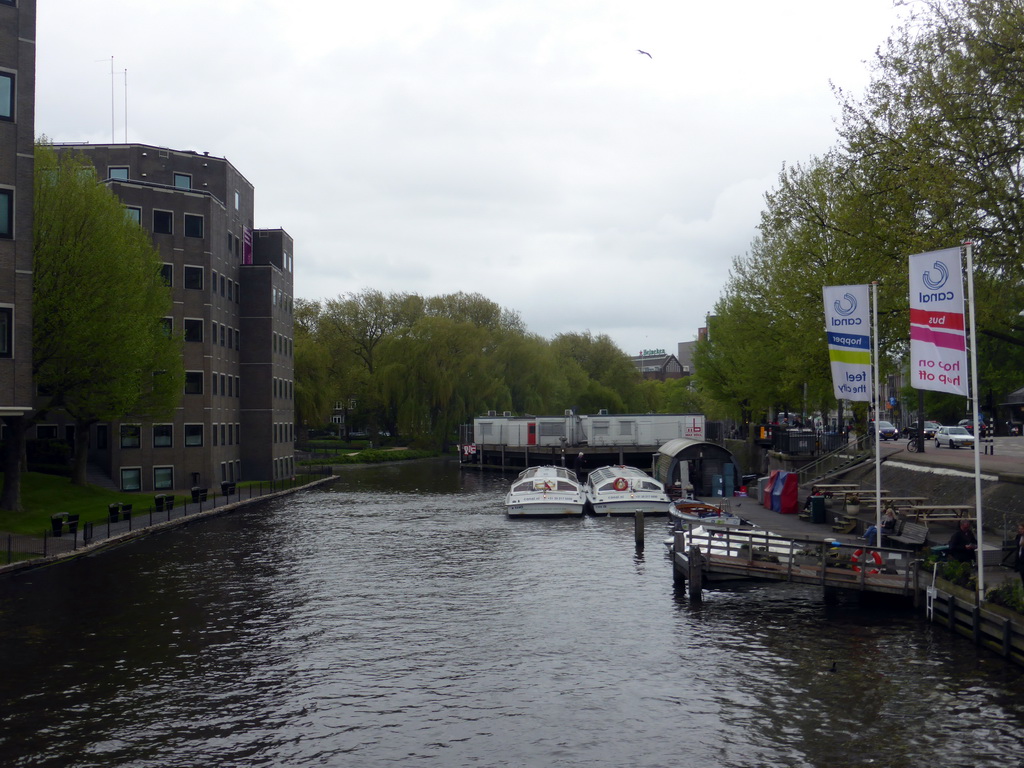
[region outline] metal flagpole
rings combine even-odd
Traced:
[[[974,425],[974,463],[977,549],[976,554],[977,567],[978,603],[984,598],[985,591],[984,578],[983,534],[982,501],[980,471],[980,444],[981,440],[980,425],[978,421],[978,403],[977,356],[973,270],[973,243],[965,242],[968,295],[968,309],[970,321],[970,366],[971,384],[968,402],[972,409],[972,421]]]
[[[872,291],[872,346],[873,368],[873,401],[875,408],[874,424],[875,424],[874,434],[876,509],[876,546],[881,548],[882,544],[881,517],[882,502],[881,498],[880,459],[880,435],[879,424],[881,412],[879,398],[879,367],[878,344],[878,284],[876,280],[871,283]]]

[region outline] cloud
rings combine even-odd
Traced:
[[[57,141],[124,141],[124,112],[129,140],[226,156],[256,187],[256,226],[285,228],[296,239],[295,295],[316,300],[369,288],[432,295],[454,291],[478,292],[521,314],[529,329],[542,335],[585,330],[609,335],[627,351],[690,340],[719,295],[734,257],[748,251],[764,200],[784,162],[802,161],[834,143],[832,79],[856,89],[866,80],[863,64],[897,18],[889,0],[862,0],[856,11],[810,0],[694,7],[657,0],[556,0],[349,3],[230,1],[137,4],[128,14],[119,2],[54,0],[39,7],[37,129]],[[127,111],[124,106],[122,68],[128,69]]]

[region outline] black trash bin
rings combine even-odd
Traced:
[[[155,496],[155,512],[162,512],[165,510],[166,498],[166,494],[160,494]]]
[[[826,522],[826,517],[825,496],[812,496],[810,499],[811,504],[810,511],[810,521],[813,523],[822,524]]]
[[[62,514],[56,514],[51,516],[51,532],[54,537],[60,537],[62,534],[63,526],[66,515]]]
[[[108,505],[108,522],[112,523],[117,522],[119,518],[121,505],[118,503],[113,503]]]

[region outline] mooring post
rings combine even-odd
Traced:
[[[644,512],[640,509],[635,510],[634,525],[635,544],[638,549],[642,550],[644,547]]]
[[[702,596],[703,576],[702,559],[702,555],[698,546],[691,546],[688,553],[688,562],[689,566],[688,581],[689,598],[694,601],[702,601]]]

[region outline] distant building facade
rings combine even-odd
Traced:
[[[0,0],[0,416],[17,416],[31,413],[33,403],[32,356],[33,207],[34,191],[34,109],[36,0]]]
[[[678,359],[673,355],[667,354],[662,350],[647,350],[644,354],[632,357],[631,360],[644,379],[663,380],[681,378],[686,374]]]
[[[60,144],[56,150],[84,154],[96,167],[97,175],[122,200],[130,217],[149,232],[163,262],[163,274],[172,291],[173,309],[167,325],[184,333],[185,390],[180,404],[171,418],[157,423],[132,419],[94,426],[90,435],[90,463],[107,474],[121,490],[162,492],[194,486],[209,487],[227,481],[280,479],[294,474],[293,277],[293,239],[282,229],[254,229],[254,187],[226,160],[205,154],[137,144]]]

